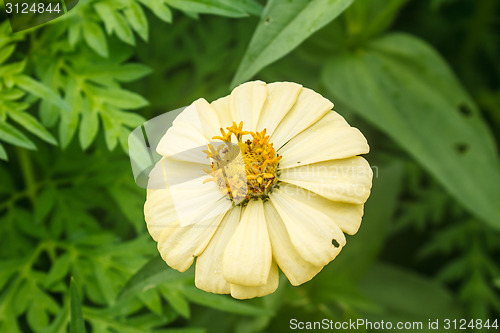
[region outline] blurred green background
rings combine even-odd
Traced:
[[[496,0],[234,0],[82,0],[70,13],[40,27],[12,34],[3,6],[0,15],[0,180],[0,332],[187,332],[288,332],[292,317],[302,321],[362,319],[392,321],[422,321],[426,329],[428,319],[467,319],[466,331],[479,331],[480,325],[468,319],[500,321],[500,173],[498,150],[500,124],[500,2]],[[365,216],[359,234],[348,237],[347,246],[314,280],[294,288],[283,278],[275,294],[245,302],[196,290],[192,270],[182,274],[168,268],[160,258],[142,220],[145,191],[134,184],[127,153],[127,137],[131,130],[152,117],[186,105],[201,96],[210,101],[228,94],[232,86],[254,78],[270,81],[295,81],[319,92],[334,102],[336,110],[366,135],[372,149],[367,157],[376,172],[371,196],[366,205]]]

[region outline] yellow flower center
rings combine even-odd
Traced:
[[[214,181],[218,186],[221,192],[228,195],[235,205],[256,197],[266,198],[278,181],[277,174],[278,164],[282,157],[277,155],[273,146],[269,141],[270,136],[266,134],[266,128],[260,132],[253,132],[243,131],[243,122],[240,122],[239,126],[233,121],[233,125],[227,128],[227,133],[221,128],[221,136],[214,136],[212,140],[220,140],[223,142],[216,146],[209,144],[208,149],[204,151],[211,160],[212,158],[211,169],[204,170],[212,176],[203,183]],[[252,140],[243,141],[243,136],[250,134],[252,136]],[[234,145],[231,141],[233,134],[238,142]]]

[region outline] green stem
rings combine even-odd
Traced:
[[[31,202],[34,207],[36,200],[36,184],[34,172],[32,163],[30,157],[28,153],[25,149],[17,148],[17,153],[19,160],[24,181],[27,195]]]

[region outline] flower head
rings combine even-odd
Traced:
[[[344,233],[355,234],[359,228],[365,203],[370,193],[373,172],[366,160],[356,155],[368,153],[369,147],[363,135],[332,110],[333,104],[317,93],[298,84],[288,82],[266,83],[255,80],[236,87],[230,95],[209,103],[203,99],[196,100],[178,116],[157,146],[157,152],[163,156],[151,172],[145,209],[145,216],[149,232],[156,241],[161,255],[168,265],[180,271],[186,271],[196,259],[195,281],[197,288],[214,293],[228,293],[240,299],[266,295],[275,291],[278,285],[278,266],[293,285],[297,286],[312,279],[322,268],[337,256],[346,242]]]

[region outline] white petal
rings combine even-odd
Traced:
[[[365,138],[361,132],[357,129],[348,125],[344,118],[334,111],[330,111],[322,119],[304,131],[293,138],[283,147],[279,150],[279,154],[283,156],[280,162],[280,168],[282,169],[335,159],[342,159],[369,152],[369,147]]]
[[[319,272],[322,270],[323,266],[315,266],[305,260],[297,251],[290,239],[290,237],[285,226],[278,213],[271,202],[264,202],[264,208],[270,237],[273,256],[280,268],[287,277],[292,285],[297,286],[310,280]]]
[[[223,261],[223,276],[229,283],[247,286],[262,286],[266,284],[268,280],[272,256],[270,242],[266,224],[262,200],[250,200],[244,211],[239,224],[234,234],[224,252]]]
[[[225,214],[223,213],[213,218],[202,225],[195,224],[183,227],[178,224],[167,227],[161,232],[158,242],[158,249],[162,257],[169,266],[182,272],[188,269],[193,262],[195,257],[201,255],[207,246]]]
[[[231,297],[238,299],[248,299],[256,297],[261,297],[273,293],[278,288],[279,280],[279,274],[277,266],[274,260],[271,264],[271,266],[268,279],[265,285],[256,287],[231,284],[230,287]]]
[[[285,182],[299,186],[316,193],[330,200],[335,201],[358,204],[363,204],[369,196],[372,183],[372,177],[373,173],[367,161],[361,157],[358,156],[350,158],[323,162],[292,168],[282,170],[279,180]]]
[[[226,128],[231,126],[234,120],[231,113],[230,106],[230,95],[223,97],[216,100],[211,103],[212,106],[215,110],[218,116],[218,118],[220,122],[221,127],[225,130]]]
[[[275,82],[267,85],[268,92],[267,95],[267,99],[262,110],[258,125],[259,132],[265,128],[267,129],[267,134],[272,135],[280,122],[294,105],[302,89],[302,85],[290,82]]]
[[[310,89],[303,88],[294,105],[292,108],[281,121],[274,132],[271,136],[270,142],[274,143],[274,147],[277,149],[281,148],[282,146],[292,138],[321,119],[328,112],[332,109],[333,105],[330,101],[319,94]]]
[[[292,243],[300,255],[307,261],[313,265],[318,266],[324,266],[336,257],[345,244],[345,237],[340,229],[327,215],[288,195],[279,188],[273,191],[270,195],[271,201],[281,217],[289,234]],[[333,244],[335,239],[337,245]]]
[[[232,237],[239,223],[241,214],[241,206],[236,206],[227,213],[210,242],[203,253],[199,256],[196,262],[195,281],[196,287],[205,291],[215,293],[230,293],[230,285],[223,277],[223,265],[222,263],[224,250]]]
[[[285,183],[281,183],[280,190],[284,192],[291,197],[310,206],[315,209],[320,211],[327,215],[344,232],[351,235],[355,234],[358,230],[362,221],[363,211],[363,204],[353,204],[341,202],[335,202],[327,199],[319,195],[297,186]]]
[[[232,116],[234,120],[238,125],[240,121],[243,121],[244,129],[250,131],[256,131],[259,119],[262,109],[267,97],[267,91],[266,84],[261,81],[252,81],[240,85],[231,92],[230,105]]]

